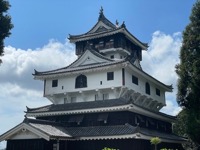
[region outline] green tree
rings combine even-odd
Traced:
[[[188,126],[187,126],[189,119],[188,120],[189,115],[188,114],[187,109],[183,109],[177,116],[177,120],[175,125],[174,123],[173,130],[173,132],[177,134],[178,135],[180,135],[186,137],[188,139],[187,142],[186,142],[182,144],[184,148],[185,149],[190,150],[188,149],[196,150],[198,147],[198,145],[192,141],[190,137],[188,135]]]
[[[155,146],[155,150],[157,150],[157,146],[160,142],[161,144],[161,139],[158,137],[153,137],[152,139],[151,137],[150,143]]]
[[[4,52],[4,40],[7,36],[8,38],[11,33],[10,34],[10,30],[13,28],[13,24],[11,22],[11,18],[8,14],[7,12],[10,7],[10,5],[8,1],[4,0],[0,0],[0,56],[2,56]],[[2,61],[0,58],[0,63],[2,63]]]
[[[198,0],[193,7],[192,12],[190,18],[190,22],[186,27],[183,33],[183,41],[180,53],[180,62],[176,67],[176,71],[179,77],[178,82],[178,86],[177,101],[179,105],[183,108],[184,112],[184,118],[182,118],[186,134],[197,144],[200,144],[200,33],[200,1]],[[179,133],[182,134],[184,133]]]

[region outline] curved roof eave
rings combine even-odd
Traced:
[[[146,108],[144,108],[133,103],[132,101],[124,99],[114,99],[112,100],[97,102],[98,101],[88,102],[74,103],[55,105],[47,105],[46,107],[38,108],[31,109],[27,110],[26,115],[28,117],[47,116],[51,115],[70,114],[76,114],[91,113],[95,113],[105,111],[103,112],[120,111],[129,111],[141,114],[144,114],[150,117],[159,119],[164,120],[170,122],[175,122],[176,117],[160,112],[155,112]]]
[[[63,68],[63,70],[61,69],[57,70],[53,70],[53,71],[57,71],[59,72],[54,72],[50,71],[37,73],[38,74],[33,74],[33,75],[35,79],[39,79],[52,78],[54,76],[63,76],[67,75],[76,74],[80,72],[81,71],[92,71],[92,69],[101,70],[103,68],[111,66],[116,67],[118,67],[115,65],[124,65],[122,64],[126,62],[125,60],[121,61],[107,63],[95,64],[93,65],[83,66],[79,68],[78,67],[76,68],[69,68],[68,70],[68,67]]]
[[[107,31],[91,34],[86,35],[82,34],[83,35],[72,36],[68,39],[70,39],[70,42],[74,43],[78,42],[92,39],[97,38],[101,38],[107,36],[113,35],[118,33],[122,33],[125,34],[128,39],[139,46],[144,50],[147,50],[148,46],[147,43],[144,43],[139,40],[134,36],[124,27],[120,27],[118,28],[113,30]]]

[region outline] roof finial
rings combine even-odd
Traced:
[[[98,20],[100,20],[104,18],[103,9],[102,5],[99,13],[99,17]]]
[[[121,27],[126,28],[125,22],[124,20],[121,26]]]
[[[119,27],[119,23],[117,19],[116,21],[116,27],[118,28]]]
[[[101,5],[100,14],[99,12],[100,15],[103,14],[103,7]]]

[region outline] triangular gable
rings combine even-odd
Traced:
[[[27,138],[27,137],[32,138],[30,137],[35,138],[42,138],[49,141],[50,140],[50,136],[47,134],[29,125],[25,123],[22,123],[20,124],[8,131],[2,135],[0,137],[0,142],[6,140],[10,139],[14,139],[18,138],[21,139],[24,137],[21,136],[25,135],[27,136],[23,138]],[[25,134],[28,133],[29,133],[29,135]]]
[[[95,33],[96,32],[100,32],[113,29],[113,28],[107,25],[103,22],[102,21],[98,21],[98,22],[87,34]]]
[[[68,134],[66,130],[61,127],[56,126],[52,125],[36,123],[24,123],[24,122],[22,123],[8,131],[2,135],[0,137],[0,141],[11,139],[37,139],[42,138],[48,141],[52,138],[59,138],[66,139],[71,138],[71,135]]]
[[[92,50],[86,50],[76,61],[69,66],[69,68],[77,67],[79,66],[90,65],[94,64],[103,63],[111,62],[114,61],[105,57],[100,54],[97,54],[97,52],[92,52]]]
[[[96,32],[99,32],[108,30],[112,29],[116,29],[116,26],[105,17],[103,13],[103,8],[101,7],[99,15],[98,21],[90,31],[86,33],[88,34]]]

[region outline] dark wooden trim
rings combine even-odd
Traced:
[[[125,70],[126,69],[122,68],[122,85],[125,86]]]
[[[45,96],[46,84],[46,78],[44,81],[44,85],[43,96]]]

